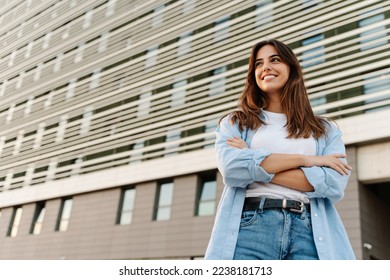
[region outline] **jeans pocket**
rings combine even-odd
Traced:
[[[257,210],[248,210],[250,211],[245,211],[242,213],[240,227],[243,227],[251,225],[257,219],[258,213],[257,215]]]

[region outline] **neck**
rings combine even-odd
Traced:
[[[280,94],[276,94],[277,93],[273,94],[268,94],[268,103],[266,107],[264,109],[270,112],[279,113],[283,113],[283,112],[280,99]]]
[[[282,107],[280,103],[274,103],[270,102],[267,106],[267,107],[263,108],[267,111],[277,113],[283,113]]]

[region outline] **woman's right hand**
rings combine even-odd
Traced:
[[[328,167],[333,169],[342,175],[348,175],[348,171],[352,170],[352,167],[345,162],[339,159],[344,158],[348,157],[344,154],[328,154],[330,155],[316,156],[305,156],[305,161],[304,167],[321,166]]]

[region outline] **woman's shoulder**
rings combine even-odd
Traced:
[[[326,133],[325,134],[326,138],[330,138],[331,139],[335,137],[340,136],[342,133],[336,121],[331,119],[325,118],[321,118],[321,120],[325,128]]]

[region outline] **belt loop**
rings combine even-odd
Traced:
[[[307,215],[307,208],[304,204],[303,209],[303,210],[300,217],[302,220],[305,220]]]
[[[265,197],[261,197],[261,200],[259,204],[259,213],[263,213],[264,209],[264,206],[266,199]]]
[[[282,201],[282,209],[286,209],[287,205],[287,201],[284,197]]]

